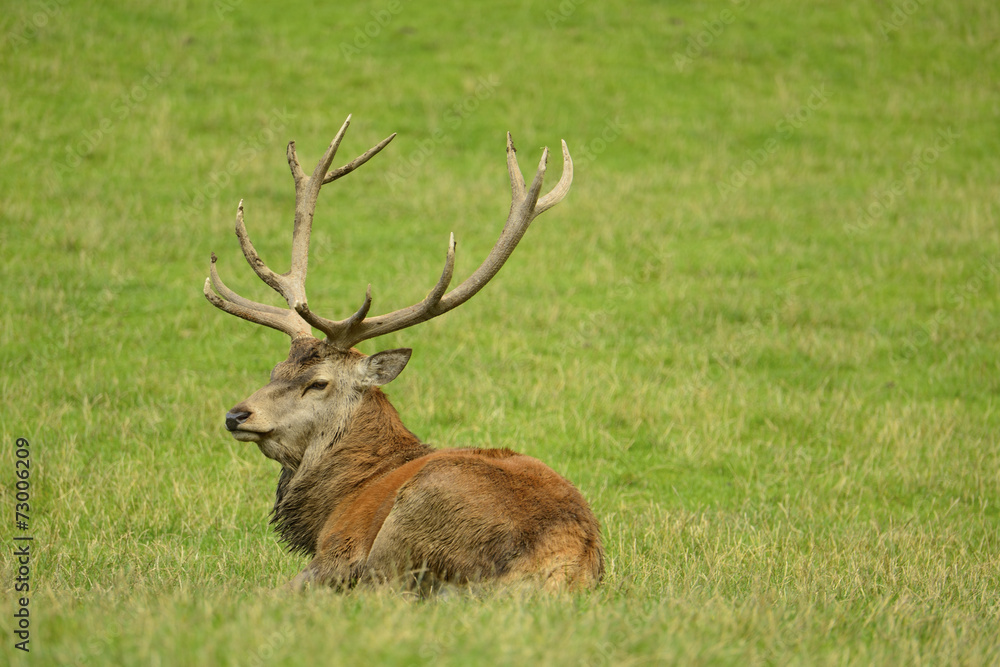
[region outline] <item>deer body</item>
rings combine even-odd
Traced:
[[[347,126],[346,122],[310,179],[301,172],[291,143],[288,160],[296,180],[297,203],[292,271],[274,275],[257,256],[243,226],[241,204],[237,218],[237,235],[253,269],[288,300],[288,310],[251,302],[228,289],[217,275],[214,256],[205,294],[218,308],[291,335],[289,359],[275,366],[269,383],[226,413],[226,427],[237,440],[256,443],[262,453],[282,465],[271,522],[290,548],[313,558],[291,584],[295,588],[314,583],[348,588],[359,582],[398,582],[425,590],[444,582],[531,582],[549,590],[597,585],[603,575],[603,554],[598,523],[578,489],[539,460],[504,449],[433,449],[408,430],[380,388],[397,377],[411,357],[409,349],[389,350],[366,356],[352,347],[356,342],[427,320],[470,299],[499,269],[534,216],[565,197],[573,166],[564,145],[564,177],[554,192],[539,201],[544,158],[530,192],[526,192],[508,139],[508,157],[514,202],[505,232],[482,268],[447,295],[454,261],[454,238],[450,243],[446,267],[437,286],[420,305],[375,318],[366,318],[371,301],[370,290],[361,309],[348,319],[336,323],[314,315],[307,306],[304,287],[308,235],[319,186],[350,172],[384,147],[391,137],[341,169],[326,173]],[[324,340],[311,336],[313,325],[328,334]]]

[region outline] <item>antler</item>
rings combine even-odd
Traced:
[[[219,277],[216,266],[217,256],[212,252],[210,276],[204,284],[204,294],[213,305],[238,317],[279,330],[295,338],[312,335],[310,323],[299,314],[298,309],[308,310],[305,289],[309,246],[312,223],[319,192],[322,186],[350,173],[362,165],[383,149],[397,135],[394,133],[346,165],[327,173],[352,119],[349,115],[321,159],[311,176],[306,176],[297,159],[294,140],[288,144],[287,157],[296,189],[296,208],[293,232],[291,268],[287,273],[277,274],[267,267],[258,254],[249,238],[243,219],[243,201],[239,204],[236,222],[236,232],[245,258],[258,276],[285,298],[290,308],[279,308],[245,299],[226,286]]]
[[[543,197],[539,197],[548,159],[548,148],[544,150],[535,176],[528,190],[517,162],[511,135],[507,133],[507,162],[511,185],[512,201],[507,221],[495,246],[478,269],[454,289],[445,294],[453,276],[456,244],[453,233],[450,238],[444,269],[437,283],[424,300],[417,304],[377,317],[367,318],[371,303],[371,288],[369,284],[362,306],[351,316],[341,321],[332,321],[312,313],[307,304],[304,287],[310,229],[320,186],[348,173],[362,164],[385,146],[395,135],[391,136],[349,164],[324,176],[350,121],[349,117],[311,177],[306,179],[295,158],[294,142],[289,144],[288,157],[296,185],[296,215],[293,236],[292,267],[287,274],[274,274],[260,259],[249,240],[242,222],[242,201],[238,212],[236,230],[245,256],[260,278],[285,297],[290,309],[276,308],[244,299],[227,288],[218,277],[213,253],[211,275],[205,286],[205,294],[213,304],[231,314],[283,331],[294,338],[311,335],[310,325],[325,333],[330,344],[340,349],[347,349],[365,340],[409,327],[447,312],[467,301],[484,287],[497,273],[512,253],[533,219],[564,199],[572,184],[573,164],[566,143],[562,141],[563,173],[557,185]],[[210,291],[211,283],[223,298]]]
[[[477,270],[453,290],[445,295],[453,275],[456,245],[453,233],[450,238],[444,269],[438,282],[423,301],[415,305],[373,318],[365,318],[371,303],[370,285],[363,305],[351,318],[338,322],[306,317],[312,324],[325,333],[332,344],[342,348],[350,347],[362,341],[409,327],[442,314],[464,303],[481,290],[497,273],[512,253],[533,219],[564,199],[572,183],[573,163],[565,141],[562,142],[563,172],[560,180],[552,191],[543,197],[539,197],[548,159],[548,148],[544,149],[538,169],[529,190],[525,191],[525,182],[517,162],[516,152],[509,132],[507,138],[507,161],[512,193],[512,201],[507,221],[499,238],[489,255]]]

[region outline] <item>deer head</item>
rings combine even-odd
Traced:
[[[236,217],[236,233],[244,256],[257,275],[284,298],[289,307],[281,308],[248,300],[227,287],[219,277],[213,252],[209,279],[205,281],[204,294],[212,304],[226,312],[285,333],[291,337],[290,357],[273,369],[270,383],[228,412],[225,425],[237,440],[257,443],[263,454],[294,470],[301,463],[310,445],[343,434],[364,394],[395,379],[410,358],[410,349],[388,350],[368,357],[352,348],[360,342],[418,324],[456,308],[478,293],[499,271],[525,233],[532,220],[562,200],[570,189],[574,165],[563,141],[563,176],[552,191],[540,197],[549,152],[545,149],[531,186],[527,188],[519,167],[511,137],[507,134],[507,163],[513,195],[508,217],[499,239],[481,266],[455,289],[447,291],[453,277],[456,243],[452,233],[441,277],[422,302],[378,317],[367,317],[372,303],[371,284],[359,309],[346,319],[335,321],[317,315],[310,309],[305,291],[310,237],[316,204],[321,187],[351,173],[383,149],[395,137],[394,133],[349,163],[330,172],[330,167],[351,120],[347,118],[310,176],[299,165],[294,142],[288,144],[287,159],[294,180],[296,197],[290,270],[282,274],[275,273],[260,258],[247,233],[241,200]],[[323,340],[313,336],[313,327],[324,334]]]
[[[336,442],[345,433],[361,399],[368,390],[388,383],[402,371],[410,356],[410,349],[388,350],[367,357],[356,350],[342,351],[312,336],[293,339],[289,358],[275,367],[267,384],[226,414],[226,427],[237,440],[256,443],[262,452],[288,469],[297,470],[310,444]]]

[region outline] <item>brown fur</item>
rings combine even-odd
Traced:
[[[316,339],[295,338],[288,359],[275,367],[270,383],[229,413],[247,415],[239,428],[231,428],[240,440],[255,441],[265,454],[283,463],[271,522],[291,549],[314,557],[292,586],[313,583],[347,587],[362,581],[397,581],[426,588],[441,582],[529,581],[548,589],[596,586],[603,574],[603,554],[597,521],[580,492],[539,460],[505,449],[432,449],[408,430],[375,382],[386,383],[402,370],[409,351],[391,351],[367,358],[356,351],[341,352]],[[388,374],[379,366],[389,355],[406,356]],[[327,387],[316,390],[316,382],[327,382]],[[283,422],[297,422],[285,431]],[[309,401],[320,407],[301,406]]]

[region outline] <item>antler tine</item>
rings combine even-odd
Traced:
[[[358,321],[355,317],[339,322],[312,320],[301,308],[298,312],[312,324],[326,333],[332,345],[343,348],[348,348],[364,340],[409,327],[442,314],[462,304],[476,294],[497,274],[527,230],[533,219],[564,199],[570,188],[573,176],[572,163],[568,148],[563,140],[564,171],[560,180],[550,193],[539,199],[548,157],[548,148],[544,149],[537,171],[529,189],[525,189],[525,181],[518,165],[512,140],[508,132],[507,160],[512,192],[512,201],[507,221],[499,238],[490,253],[477,270],[453,290],[445,294],[453,275],[455,255],[455,235],[451,236],[444,270],[438,282],[424,300],[417,304],[383,315]]]
[[[371,158],[378,153],[396,137],[398,133],[394,133],[389,136],[349,163],[330,172],[326,175],[323,181],[324,185],[350,173],[367,162]]]
[[[563,155],[563,170],[560,180],[552,190],[538,201],[534,215],[536,217],[545,211],[551,208],[563,200],[568,193],[572,182],[574,173],[573,168],[573,162],[565,140],[561,140],[562,151]]]
[[[218,274],[216,267],[217,257],[212,252],[211,261],[210,277],[206,279],[203,290],[206,297],[217,308],[251,322],[264,325],[282,332],[294,338],[310,335],[311,330],[307,322],[294,311],[252,301],[239,296],[224,284]]]
[[[226,301],[230,302],[239,307],[255,310],[272,314],[282,314],[288,312],[288,310],[273,306],[252,301],[241,296],[229,288],[222,280],[217,271],[217,255],[213,252],[211,258],[210,276],[206,281],[206,285],[210,285],[218,295],[214,294],[212,296],[220,297]]]
[[[244,221],[243,199],[241,199],[238,208],[235,228],[235,232],[240,243],[241,249],[248,263],[261,280],[267,284],[284,297],[284,283],[281,276],[273,272],[263,261],[259,256],[248,235]]]
[[[365,319],[370,309],[372,301],[371,296],[371,284],[367,288],[364,302],[354,314],[344,320],[334,321],[324,318],[312,312],[306,303],[300,304],[296,307],[298,314],[311,325],[326,334],[328,340],[336,347],[348,350],[354,343],[339,345],[340,340],[346,340],[345,334],[354,331]]]
[[[507,163],[512,192],[512,203],[523,198],[525,193],[525,182],[517,161],[516,154],[516,149],[513,144],[511,133],[507,131]]]

